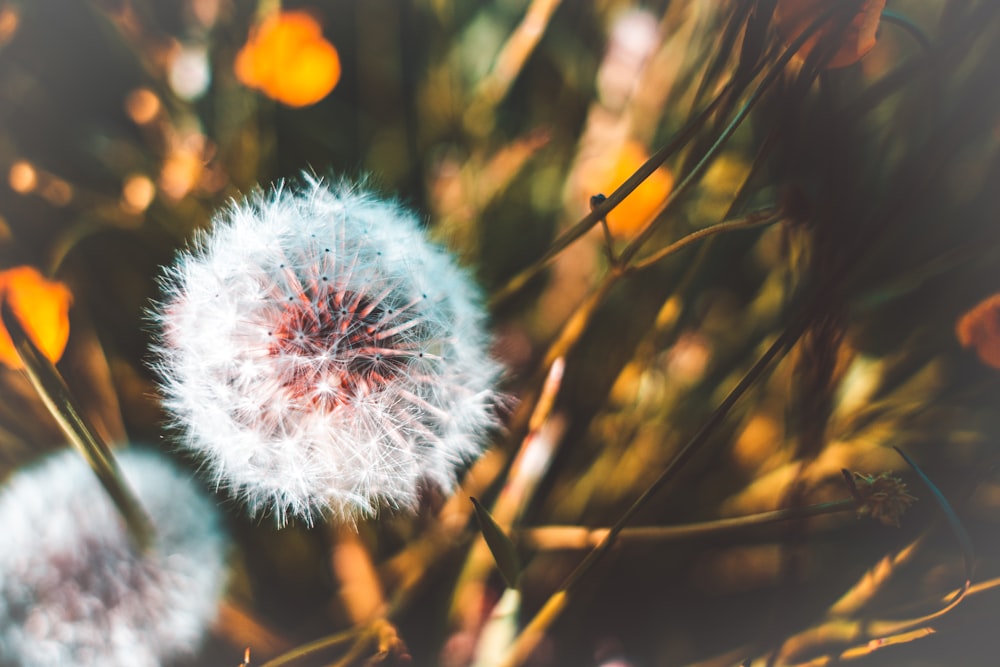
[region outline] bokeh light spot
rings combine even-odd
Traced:
[[[608,214],[607,221],[611,234],[616,237],[627,238],[638,232],[652,218],[671,192],[673,185],[673,177],[665,167],[659,167],[617,206]],[[628,141],[611,154],[597,162],[583,175],[583,184],[586,191],[592,194],[601,193],[608,195],[630,177],[650,156],[638,141]]]
[[[125,101],[125,108],[128,115],[137,125],[144,125],[155,119],[161,108],[161,104],[157,94],[146,88],[138,88],[129,93]]]
[[[339,80],[341,72],[339,56],[334,46],[323,38],[320,25],[310,13],[303,11],[287,11],[272,15],[251,31],[249,39],[237,56],[234,67],[237,79],[246,86],[259,90],[269,97],[289,106],[299,107],[316,103],[332,91]]]
[[[122,208],[131,213],[140,213],[146,210],[154,199],[156,191],[155,185],[149,177],[141,174],[131,174],[124,180],[122,191]]]
[[[29,266],[20,266],[0,272],[0,299],[6,299],[20,319],[25,330],[42,353],[54,363],[60,359],[67,343],[69,334],[69,324],[68,311],[72,301],[72,294],[64,284],[46,279],[37,269]],[[23,368],[23,364],[6,329],[0,327],[0,362],[14,369]]]
[[[20,194],[27,194],[33,191],[37,187],[38,181],[38,177],[37,172],[31,163],[22,160],[14,163],[10,168],[8,174],[8,181],[11,189]]]

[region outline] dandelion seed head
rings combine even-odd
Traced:
[[[156,526],[156,542],[147,553],[137,553],[115,508],[86,463],[77,452],[66,450],[37,465],[14,474],[0,494],[0,523],[4,528],[4,539],[0,541],[0,664],[39,667],[54,665],[105,665],[109,667],[152,667],[196,651],[214,617],[224,581],[224,542],[216,509],[182,472],[155,453],[127,450],[119,454],[120,467]]]
[[[300,186],[283,185],[228,207],[166,273],[163,282],[165,298],[153,315],[162,332],[156,354],[164,401],[185,447],[200,455],[216,484],[245,502],[252,514],[273,513],[280,526],[293,516],[310,523],[323,514],[345,522],[377,514],[381,507],[413,508],[424,480],[449,490],[455,482],[456,468],[479,454],[485,434],[496,422],[498,363],[490,357],[480,293],[447,253],[427,241],[414,214],[349,184],[334,186],[306,176]]]

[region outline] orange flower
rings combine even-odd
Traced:
[[[628,237],[642,229],[667,198],[673,187],[673,177],[666,168],[660,167],[655,171],[617,206],[612,210],[607,219],[609,229],[614,237]],[[586,170],[582,178],[583,186],[589,194],[609,194],[631,176],[649,157],[642,145],[636,141],[628,141],[620,147],[617,154],[597,162],[595,167]]]
[[[956,327],[956,335],[960,343],[965,347],[971,347],[975,349],[981,361],[994,368],[1000,369],[1000,292],[984,300],[963,315],[958,321]]]
[[[340,79],[341,64],[335,47],[323,38],[320,25],[310,13],[299,10],[278,12],[268,17],[251,30],[248,40],[237,56],[235,63],[235,73],[238,80],[246,86],[260,90],[269,97],[289,106],[298,107],[314,104],[330,93]]]
[[[69,289],[62,283],[47,280],[34,267],[23,266],[0,271],[0,299],[6,299],[19,318],[25,330],[42,353],[55,364],[62,355],[69,337],[69,325],[68,312],[72,299]],[[0,326],[0,362],[14,369],[23,369],[23,364],[14,348],[13,343],[6,329]]]
[[[864,0],[851,23],[844,29],[840,37],[841,43],[826,65],[828,69],[840,68],[856,63],[874,47],[881,14],[885,7],[887,0]],[[794,41],[810,24],[821,16],[831,5],[831,0],[779,0],[775,8],[774,16],[779,34],[786,43]],[[808,39],[796,55],[803,60],[838,25],[834,15],[827,25],[822,27]]]

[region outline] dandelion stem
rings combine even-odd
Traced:
[[[153,524],[124,479],[109,447],[94,431],[76,405],[67,385],[51,361],[38,349],[25,330],[9,302],[5,298],[0,306],[3,325],[9,334],[16,350],[24,364],[27,376],[44,403],[70,441],[85,458],[119,511],[136,546],[143,550],[151,545],[154,535]]]

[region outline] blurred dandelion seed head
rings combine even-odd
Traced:
[[[189,478],[160,456],[151,452],[123,451],[119,458],[121,468],[157,527],[157,540],[149,553],[136,553],[121,519],[88,465],[76,452],[67,450],[12,477],[0,495],[0,517],[5,535],[0,544],[0,664],[31,666],[57,665],[154,666],[196,650],[215,614],[225,579],[224,542],[215,508],[192,484]]]
[[[423,480],[450,490],[458,466],[480,454],[484,433],[496,423],[498,363],[487,353],[489,342],[478,290],[447,253],[426,241],[414,214],[347,184],[334,187],[307,177],[301,187],[282,185],[223,211],[192,251],[182,253],[163,279],[166,298],[154,316],[162,330],[157,363],[166,408],[172,413],[184,446],[202,456],[217,485],[244,501],[253,515],[272,511],[279,525],[296,516],[309,523],[324,513],[344,521],[376,514],[381,506],[414,508]]]

